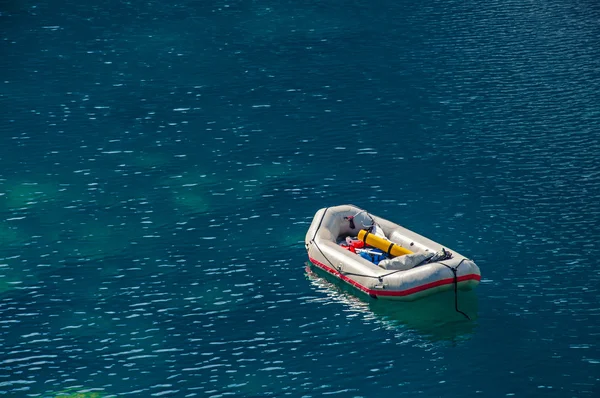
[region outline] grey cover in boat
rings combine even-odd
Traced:
[[[392,259],[387,259],[380,261],[378,265],[383,268],[389,270],[407,270],[412,268],[422,263],[426,260],[434,256],[434,253],[428,252],[423,253],[418,253],[408,254],[396,257]]]

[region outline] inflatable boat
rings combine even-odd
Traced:
[[[406,228],[351,205],[341,205],[321,209],[316,212],[305,238],[305,246],[308,253],[309,261],[317,267],[347,283],[372,298],[411,301],[443,291],[455,289],[455,300],[459,290],[473,290],[479,283],[481,278],[478,266],[470,259]]]

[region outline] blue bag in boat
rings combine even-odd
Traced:
[[[381,261],[387,258],[384,252],[378,249],[356,249],[357,254],[369,261],[372,262],[377,265]]]

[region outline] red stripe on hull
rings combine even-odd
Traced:
[[[401,296],[399,297],[407,296],[440,286],[454,283],[454,278],[449,278],[428,283],[404,290],[398,291],[374,290],[367,287],[340,273],[336,270],[310,257],[308,258],[313,264],[364,292],[372,296]],[[467,274],[457,278],[457,282],[462,282],[472,280],[480,281],[481,276],[477,274]]]

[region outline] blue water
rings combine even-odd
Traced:
[[[0,395],[14,397],[115,396],[240,397],[336,395],[346,397],[439,396],[596,397],[600,395],[600,249],[600,4],[596,1],[311,1],[67,1],[3,0],[0,11]],[[351,203],[397,222],[476,260],[482,271],[482,282],[474,292],[460,294],[460,307],[474,319],[470,322],[454,312],[452,293],[412,303],[391,304],[367,299],[305,267],[306,254],[301,242],[315,212],[321,207]]]

